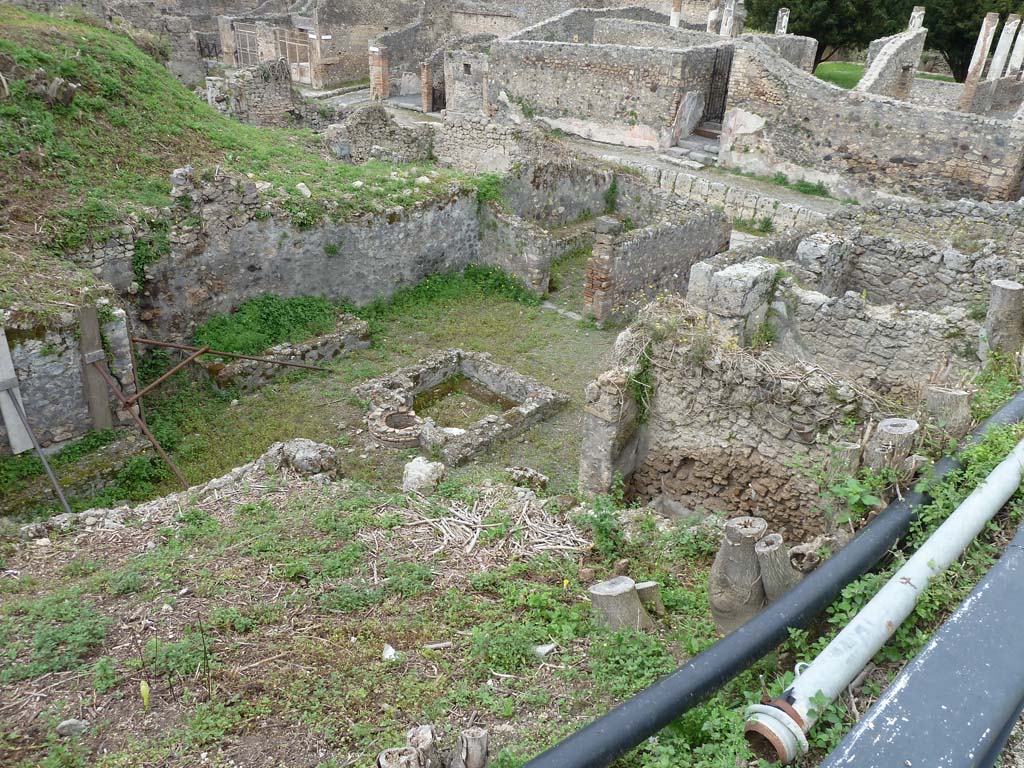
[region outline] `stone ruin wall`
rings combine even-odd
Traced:
[[[523,40],[588,44],[594,42],[594,31],[597,20],[607,18],[627,20],[644,21],[668,25],[668,15],[637,6],[616,8],[597,8],[598,3],[587,3],[590,7],[571,10],[547,17],[530,26],[521,29],[513,35],[507,36],[509,40]]]
[[[289,127],[299,124],[314,130],[321,130],[337,120],[336,109],[306,99],[293,87],[289,65],[283,58],[238,70],[223,77],[206,77],[206,98],[209,105],[222,113],[246,123],[261,126]]]
[[[9,325],[5,329],[23,404],[29,423],[43,448],[59,444],[84,435],[92,429],[83,380],[82,355],[78,338],[78,322],[70,312],[53,325],[25,327]],[[128,397],[135,393],[134,370],[125,311],[118,309],[101,313],[101,335],[107,355],[108,369]],[[130,423],[130,416],[111,392],[109,400],[115,423]],[[10,448],[4,423],[0,419],[0,453],[10,453]]]
[[[876,400],[839,379],[781,359],[766,364],[734,343],[726,329],[678,299],[668,299],[649,306],[616,343],[615,367],[587,387],[580,485],[591,492],[606,492],[617,472],[628,479],[631,495],[641,500],[661,502],[663,497],[690,510],[718,512],[730,516],[752,513],[765,518],[794,541],[805,540],[822,531],[825,517],[816,512],[821,502],[817,485],[793,467],[798,458],[809,467],[826,459],[834,441],[857,438],[848,426],[852,420],[858,424],[879,413]],[[654,394],[643,417],[627,384],[640,349],[646,349]]]
[[[685,51],[640,49],[626,46],[597,46],[525,40],[503,40],[491,45],[487,91],[489,95],[504,91],[513,104],[525,105],[552,124],[594,139],[636,146],[669,147],[679,138],[675,123],[683,91],[708,91],[718,44]]]
[[[877,392],[889,394],[915,402],[920,391],[928,383],[958,384],[980,368],[978,352],[981,328],[965,308],[934,302],[928,311],[908,309],[898,305],[874,305],[857,293],[818,282],[807,288],[809,249],[824,262],[831,258],[830,267],[834,272],[850,253],[828,248],[806,248],[821,235],[798,231],[775,243],[751,245],[696,264],[691,270],[687,301],[712,315],[744,344],[754,343],[765,324],[773,329],[773,349],[792,359],[802,360]]]
[[[407,164],[429,160],[433,155],[434,131],[428,124],[420,124],[413,127],[400,126],[380,104],[375,103],[359,107],[340,124],[329,128],[323,138],[334,154],[343,160],[357,164],[362,164],[372,159],[401,164]]]
[[[658,22],[640,21],[610,17],[594,19],[593,43],[600,44],[625,45],[648,48],[661,48],[684,49],[715,43],[722,45],[730,44],[731,40],[704,31],[682,28],[674,28]],[[818,43],[812,38],[802,36],[750,33],[739,36],[739,40],[756,40],[776,52],[779,56],[806,71],[812,72]]]
[[[863,195],[870,189],[934,198],[973,197],[996,200],[1015,199],[1019,195],[1024,157],[1024,127],[971,115],[920,108],[873,95],[846,91],[813,78],[755,45],[738,43],[729,86],[728,108],[723,128],[720,162],[726,166],[759,173],[783,172],[791,177],[823,182],[839,195]],[[818,130],[824,122],[829,130]]]
[[[919,66],[927,35],[927,29],[920,28],[873,41],[869,47],[865,72],[854,90],[861,92],[877,94],[903,100],[907,100],[913,88],[915,76]]]

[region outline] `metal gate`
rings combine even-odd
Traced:
[[[728,84],[731,72],[733,57],[733,45],[722,45],[716,52],[710,87],[701,119],[701,123],[721,123],[724,117],[728,94]]]
[[[279,55],[288,62],[291,72],[291,81],[307,84],[312,84],[312,76],[310,62],[310,46],[309,33],[299,30],[277,29],[277,43]]]
[[[236,23],[233,25],[235,42],[235,55],[236,65],[241,68],[257,66],[260,62],[255,24]]]

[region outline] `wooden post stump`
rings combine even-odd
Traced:
[[[888,467],[899,468],[906,457],[910,455],[919,427],[918,423],[911,419],[895,418],[881,420],[868,441],[864,452],[865,464],[873,470],[878,471]]]
[[[613,630],[628,628],[639,630],[650,630],[654,625],[639,597],[634,580],[626,576],[618,576],[589,587],[589,593],[593,610],[596,618]]]
[[[765,605],[765,594],[754,546],[767,532],[767,522],[758,517],[740,517],[727,521],[725,528],[725,537],[713,563],[709,577],[709,599],[712,615],[720,632],[726,634],[737,628],[755,615]]]
[[[654,581],[644,581],[636,584],[635,588],[642,604],[648,609],[657,615],[662,616],[666,614],[666,609],[662,599],[658,583]]]
[[[928,386],[925,390],[925,404],[928,411],[950,435],[959,438],[966,434],[973,422],[971,411],[972,394],[968,391],[938,386]]]
[[[802,576],[791,564],[789,553],[780,534],[772,533],[766,536],[756,543],[754,548],[760,570],[761,578],[767,601],[772,602],[793,587],[801,580]]]
[[[488,733],[484,728],[472,727],[462,731],[449,764],[450,768],[485,768],[488,762]]]
[[[999,279],[992,282],[985,325],[987,349],[1010,358],[1016,356],[1024,339],[1024,286],[1016,281]]]
[[[413,747],[401,747],[387,749],[379,753],[376,764],[378,768],[422,768],[419,759],[419,753]]]
[[[424,725],[410,729],[407,735],[407,745],[417,751],[420,768],[443,768],[443,763],[440,752],[437,746],[437,735],[432,725]]]

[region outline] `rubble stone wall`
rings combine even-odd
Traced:
[[[487,88],[492,93],[504,92],[511,102],[569,131],[601,140],[638,146],[667,147],[675,143],[675,122],[684,91],[708,91],[718,44],[681,51],[644,49],[626,46],[592,45],[524,40],[499,40],[491,46]]]
[[[403,164],[419,162],[429,159],[433,153],[434,130],[426,124],[410,127],[400,126],[380,104],[371,104],[359,108],[346,118],[340,126],[329,128],[324,138],[333,152],[342,159],[358,164],[374,159]]]
[[[290,67],[283,58],[233,72],[223,77],[206,77],[206,98],[210,106],[243,122],[256,125],[285,127],[300,124],[315,129],[322,129],[336,119],[335,109],[305,99],[292,86]]]
[[[728,109],[723,127],[720,163],[726,166],[759,173],[783,172],[791,177],[823,182],[839,195],[861,196],[881,190],[930,198],[971,197],[994,200],[1015,199],[1019,196],[1024,159],[1024,126],[965,114],[928,109],[870,94],[846,91],[819,80],[772,55],[761,46],[738,42],[729,85]],[[827,116],[828,130],[819,127]]]
[[[861,79],[854,89],[861,92],[878,94],[904,100],[909,97],[924,48],[927,32],[924,27],[873,41],[869,46],[866,69]]]

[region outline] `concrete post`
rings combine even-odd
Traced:
[[[218,30],[222,52],[222,62],[226,67],[236,67],[236,49],[234,32],[233,27],[233,21],[230,17],[224,16],[217,16],[217,22]]]
[[[389,98],[390,94],[389,69],[389,57],[387,47],[370,45],[369,52],[370,94],[372,100],[380,101]]]
[[[719,34],[722,16],[722,0],[710,0],[709,4],[708,19],[706,32],[710,34]]]
[[[1004,74],[1013,43],[1021,23],[1021,17],[1016,14],[1010,14],[1007,19],[1000,36],[988,75],[987,79],[991,81],[1000,79]]]
[[[670,20],[670,27],[679,27],[681,18],[682,6],[682,0],[672,0],[672,6]]]
[[[923,28],[926,9],[924,6],[915,6],[913,9],[908,26],[908,31],[912,31]]]
[[[274,62],[279,58],[276,37],[276,29],[266,22],[256,22],[256,39],[258,55],[260,62]]]
[[[787,8],[780,8],[778,12],[775,33],[777,35],[783,35],[787,34],[790,14],[790,10]]]
[[[972,107],[976,91],[984,70],[999,21],[999,13],[990,13],[985,16],[973,54],[958,107],[960,111],[970,112]]]

